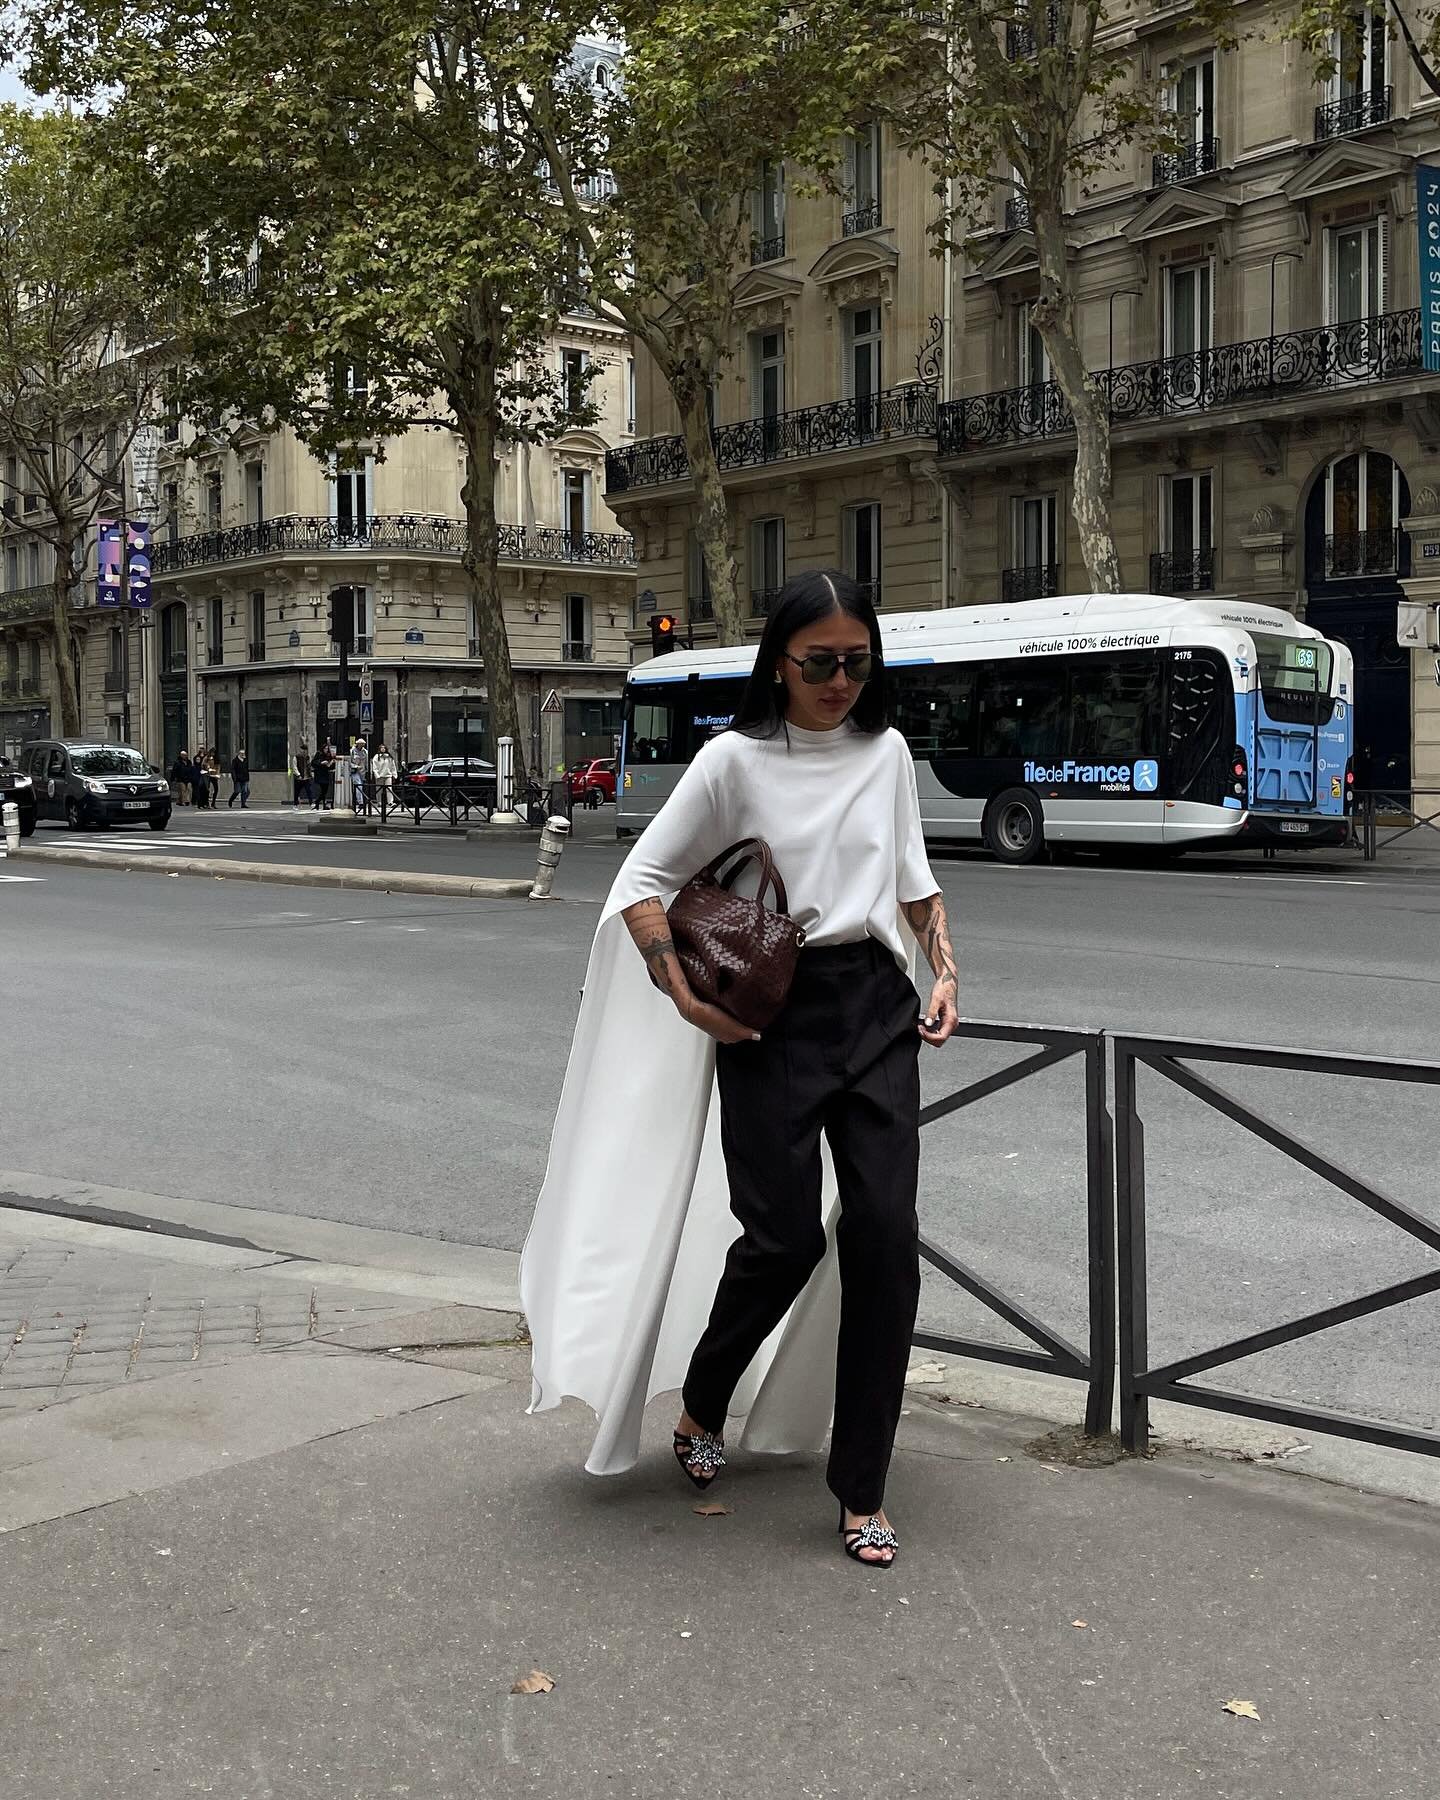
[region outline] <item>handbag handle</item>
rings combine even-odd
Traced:
[[[783,881],[775,867],[770,846],[763,839],[751,838],[733,844],[714,859],[703,872],[706,877],[717,882],[724,889],[729,890],[743,869],[752,861],[760,862],[761,878],[756,898],[763,904],[767,890],[773,890],[777,912],[788,915],[788,899]],[[737,859],[722,878],[719,872],[731,859]]]

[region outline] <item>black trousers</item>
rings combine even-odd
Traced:
[[[918,997],[889,950],[871,941],[804,950],[786,1008],[758,1042],[718,1047],[717,1070],[731,1208],[743,1229],[728,1254],[708,1324],[694,1352],[683,1391],[684,1408],[704,1429],[722,1433],[733,1391],[760,1346],[794,1301],[823,1256],[820,1136],[824,1131],[834,1160],[840,1196],[837,1245],[842,1294],[834,1423],[826,1483],[846,1508],[865,1514],[880,1509],[899,1414],[920,1285],[916,1204],[919,1146]]]

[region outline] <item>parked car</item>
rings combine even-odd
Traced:
[[[577,765],[566,773],[566,782],[572,800],[592,806],[615,801],[617,786],[617,764],[615,758],[605,759],[592,759]]]
[[[408,807],[426,799],[436,804],[446,805],[452,789],[458,802],[468,800],[469,804],[493,808],[496,802],[497,772],[494,764],[478,757],[469,758],[451,757],[430,759],[404,770],[397,776],[394,786],[395,804]]]
[[[147,823],[152,830],[165,831],[171,818],[172,800],[169,783],[134,747],[120,743],[77,740],[48,740],[26,745],[21,753],[21,767],[32,779],[39,819],[62,819],[74,830],[125,823]]]
[[[29,837],[35,831],[37,816],[36,790],[31,776],[7,758],[0,756],[0,808],[6,802],[14,802],[18,808],[20,836]]]

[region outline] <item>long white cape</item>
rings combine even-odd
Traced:
[[[610,896],[595,938],[544,1181],[520,1262],[521,1301],[533,1342],[531,1413],[554,1407],[567,1395],[581,1398],[598,1414],[599,1428],[584,1467],[594,1474],[622,1473],[637,1460],[643,1411],[649,1398],[681,1388],[693,1348],[708,1318],[727,1249],[739,1231],[730,1209],[714,1090],[714,1042],[688,1025],[652,986],[619,912],[638,896],[622,892],[623,874]],[[732,1400],[731,1417],[743,1417],[743,1446],[769,1452],[816,1451],[822,1446],[833,1408],[840,1295],[834,1236],[837,1195],[827,1151],[822,1202],[828,1252],[796,1302],[756,1356]]]

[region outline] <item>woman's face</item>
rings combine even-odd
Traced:
[[[857,702],[864,685],[854,681],[840,668],[823,684],[806,683],[800,663],[808,656],[868,654],[872,649],[867,627],[837,607],[831,614],[802,629],[791,638],[777,668],[786,689],[785,716],[789,722],[803,729],[830,730],[842,724]]]

